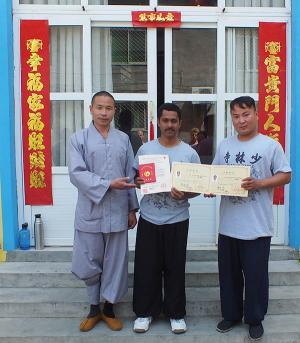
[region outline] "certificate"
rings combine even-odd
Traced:
[[[237,196],[244,197],[248,197],[248,191],[241,187],[242,179],[250,176],[250,166],[222,165],[211,165],[188,163],[173,162],[172,167],[172,186],[181,191],[199,193],[212,193],[218,195]]]
[[[156,178],[152,177],[150,182],[146,180],[147,183],[141,185],[141,195],[150,194],[164,192],[171,192],[171,178],[169,158],[168,155],[142,155],[138,157],[139,161],[139,170],[145,170],[145,166],[148,167],[154,165],[154,172],[152,173]],[[140,175],[141,178],[146,176]]]
[[[200,193],[209,193],[209,186],[211,174],[211,166],[203,164],[190,163],[172,162],[172,186],[181,191],[187,192]]]
[[[235,196],[246,197],[248,196],[248,190],[246,190],[241,187],[242,179],[250,177],[250,166],[241,166],[233,165],[229,166],[221,165],[213,165],[212,168],[210,184],[210,193],[221,195]]]

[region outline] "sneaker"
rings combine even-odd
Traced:
[[[152,321],[152,317],[139,317],[135,320],[134,325],[133,329],[135,331],[133,332],[140,333],[146,333],[144,332],[148,331],[150,325]]]
[[[263,325],[261,323],[257,325],[249,325],[249,336],[248,336],[250,340],[255,341],[260,340],[262,337],[264,333]]]
[[[219,332],[224,333],[229,331],[236,325],[241,321],[233,321],[225,320],[225,319],[221,321],[217,324],[216,330]]]
[[[170,319],[171,327],[172,332],[176,334],[178,334],[185,333],[187,329],[186,324],[184,319]]]

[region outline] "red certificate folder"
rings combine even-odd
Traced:
[[[156,182],[155,168],[155,164],[153,163],[149,163],[147,164],[143,164],[139,165],[139,176],[144,179],[145,184],[146,183],[149,183]]]

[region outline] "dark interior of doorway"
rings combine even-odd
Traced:
[[[165,42],[165,34],[164,36],[165,30],[162,28],[158,28],[157,31],[157,104],[158,108],[161,105],[165,102],[164,96],[165,74],[164,62],[165,56],[164,50]],[[157,135],[159,138],[160,134],[160,130],[158,126],[157,128]]]
[[[164,103],[164,95],[165,75],[164,60],[165,56],[164,51],[165,42],[164,29],[162,28],[158,28],[157,31],[157,106],[159,107],[160,105]]]

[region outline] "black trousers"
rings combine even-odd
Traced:
[[[137,230],[135,254],[133,301],[133,310],[138,317],[147,317],[149,316],[156,317],[163,311],[166,316],[170,318],[179,319],[184,317],[186,313],[185,308],[186,303],[185,290],[185,272],[186,250],[189,220],[184,221],[172,224],[160,225],[156,225],[147,221],[140,217]],[[163,279],[164,299],[162,293],[162,281]]]
[[[244,322],[253,325],[259,324],[263,320],[268,308],[269,289],[268,268],[268,263],[271,237],[263,237],[253,240],[243,240],[229,237],[220,234],[218,244],[218,253],[219,275],[220,287],[221,307],[222,315],[225,320],[241,320],[244,314]],[[243,304],[244,285],[245,287],[245,300]]]

